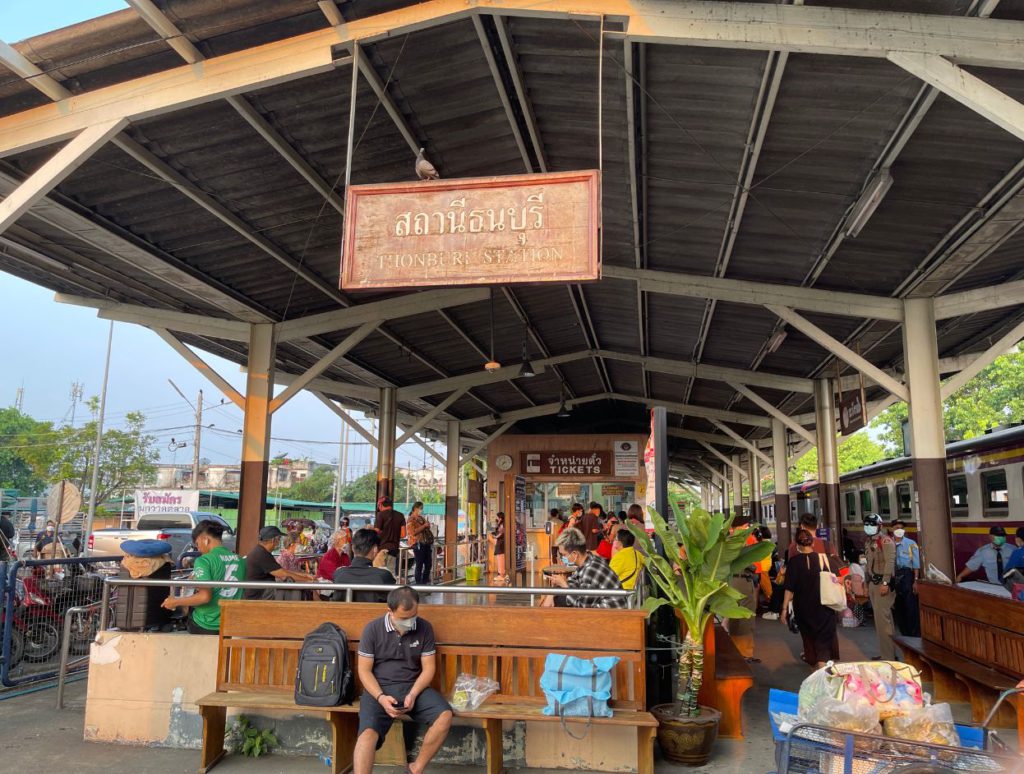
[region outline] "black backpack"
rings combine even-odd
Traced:
[[[320,707],[326,707],[352,703],[355,691],[354,677],[349,659],[349,645],[345,632],[335,624],[326,621],[305,637],[299,654],[295,682],[294,700],[296,705]]]

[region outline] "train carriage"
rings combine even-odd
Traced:
[[[947,444],[947,478],[955,568],[960,569],[976,549],[987,541],[989,528],[998,525],[1003,526],[1011,540],[1015,530],[1024,524],[1024,426],[1012,427],[990,431],[980,437]],[[887,522],[898,518],[906,522],[908,535],[916,538],[918,518],[911,457],[902,457],[878,462],[842,475],[840,479],[840,504],[842,525],[856,545],[863,543],[862,519],[865,514],[878,512]],[[803,513],[821,514],[817,482],[812,481],[791,486],[791,518],[795,523]],[[768,497],[763,505],[764,514],[774,516],[774,500]]]

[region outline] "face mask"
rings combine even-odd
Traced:
[[[560,555],[560,559],[563,565],[568,567],[572,567],[576,564],[570,559],[568,555]]]
[[[894,537],[899,538],[903,538],[905,534],[905,530],[903,529],[895,529],[893,532]]]
[[[879,530],[879,527],[874,525],[865,525],[864,531],[867,536],[873,536],[877,534]]]
[[[393,618],[396,629],[403,632],[408,632],[415,628],[417,620],[416,616],[406,619],[401,619]]]
[[[52,527],[48,527],[47,526],[46,531],[48,534],[52,534],[54,532],[54,528]]]
[[[867,561],[866,557],[862,556],[859,559],[859,564],[863,566],[867,566]]]
[[[1000,547],[1005,544],[1006,538],[1002,536],[994,536],[992,541],[995,546]]]

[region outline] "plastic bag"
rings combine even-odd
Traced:
[[[850,731],[871,734],[879,734],[879,716],[877,708],[867,703],[850,703],[827,697],[820,700],[810,708],[806,714],[801,711],[801,720],[843,731]]]
[[[450,699],[450,703],[453,709],[460,711],[474,710],[481,706],[487,697],[497,692],[500,688],[499,683],[488,678],[475,676],[460,672],[456,679]]]
[[[886,736],[902,739],[942,745],[960,746],[960,739],[953,718],[949,704],[941,703],[922,708],[903,715],[890,717],[883,721],[883,729]]]
[[[802,714],[823,698],[837,699],[849,704],[865,704],[876,707],[881,719],[908,713],[921,708],[924,703],[919,673],[914,667],[898,662],[853,662],[830,665],[816,671],[802,683],[799,694],[799,706]]]

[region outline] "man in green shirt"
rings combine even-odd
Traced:
[[[202,521],[192,530],[192,541],[201,555],[195,561],[192,581],[243,581],[245,573],[245,561],[222,545],[223,525],[212,521]],[[201,588],[189,596],[170,596],[161,604],[164,608],[172,610],[181,607],[193,609],[187,621],[188,631],[193,634],[218,635],[220,620],[220,599],[242,599],[241,588]]]

